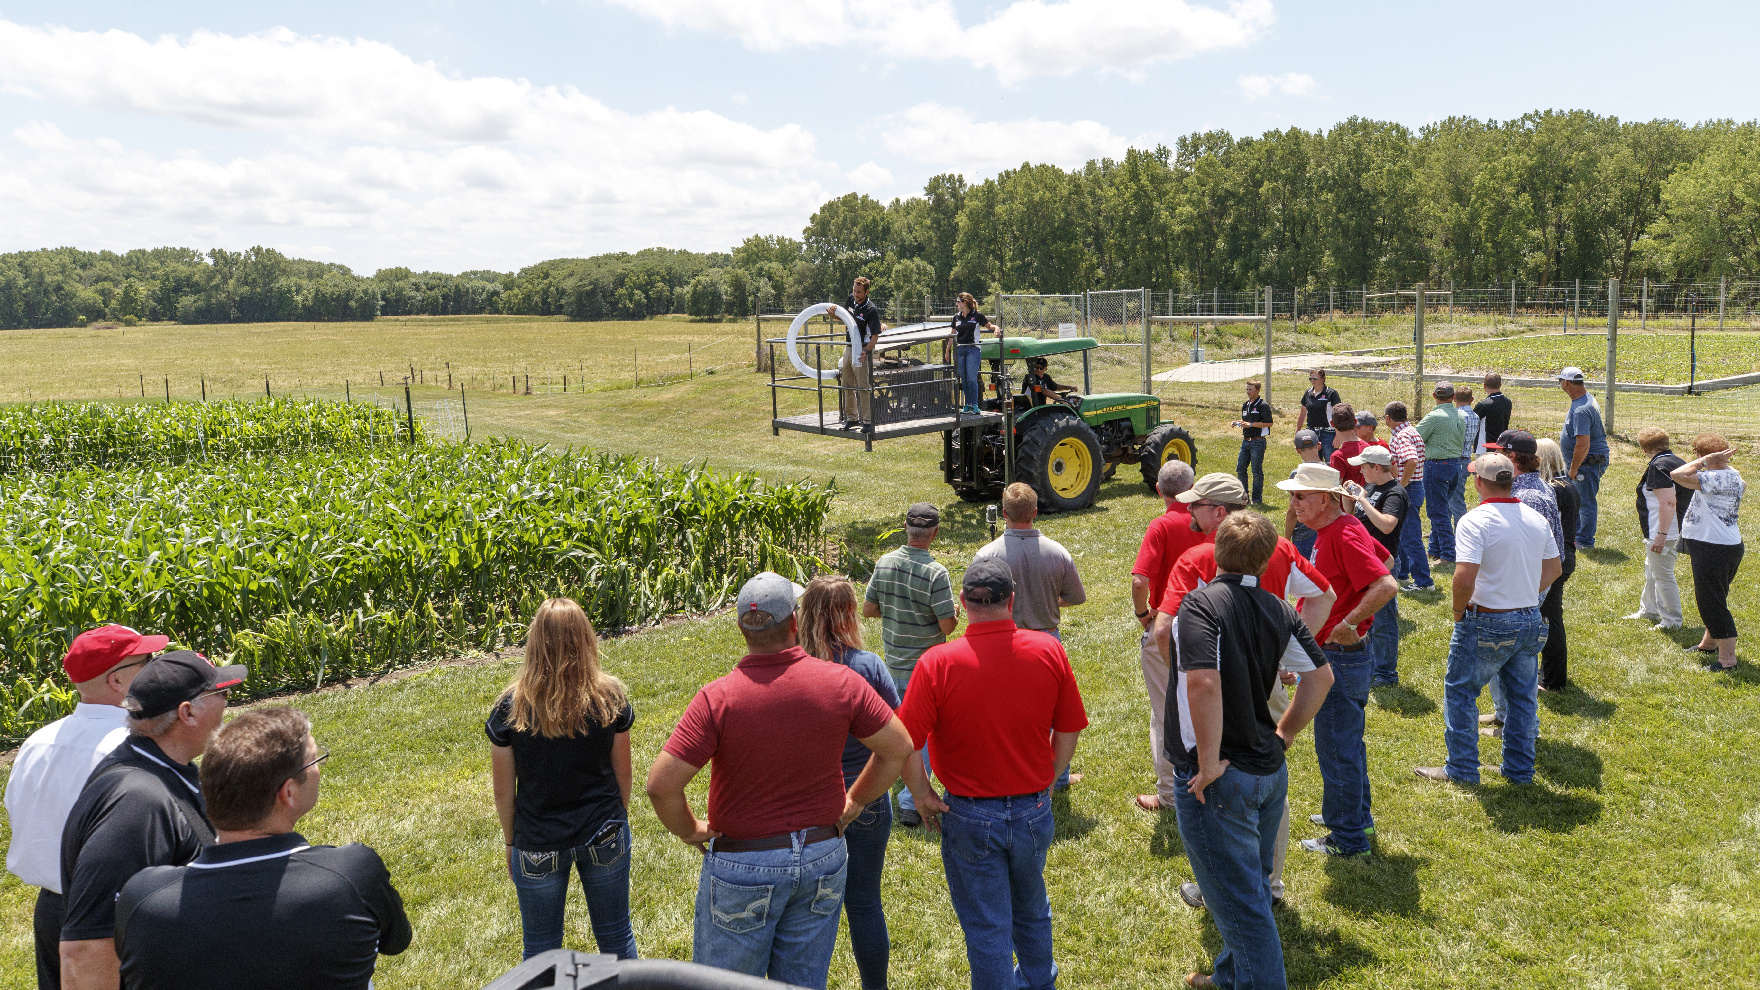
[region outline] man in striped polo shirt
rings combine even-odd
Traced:
[[[865,617],[881,619],[884,659],[902,698],[918,658],[932,646],[944,643],[957,624],[957,612],[947,568],[933,559],[928,549],[938,534],[939,512],[934,505],[922,501],[909,507],[905,517],[907,544],[881,557],[866,588],[862,612]],[[921,826],[922,819],[908,790],[900,792],[900,823],[909,827]],[[923,753],[925,772],[930,772],[927,752]]]

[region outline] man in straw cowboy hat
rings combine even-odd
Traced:
[[[1304,850],[1342,856],[1366,855],[1370,850],[1368,837],[1374,833],[1364,737],[1365,711],[1373,674],[1374,654],[1363,639],[1380,608],[1398,592],[1398,585],[1383,563],[1385,549],[1345,507],[1353,498],[1341,486],[1340,472],[1321,464],[1303,464],[1292,478],[1276,486],[1290,493],[1299,519],[1318,534],[1312,560],[1337,598],[1317,636],[1335,681],[1314,721],[1316,753],[1324,784],[1321,814],[1312,820],[1331,829],[1329,837],[1302,841]]]

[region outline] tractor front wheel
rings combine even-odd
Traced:
[[[1034,487],[1042,508],[1054,511],[1077,510],[1091,506],[1097,494],[1104,465],[1098,440],[1091,428],[1075,415],[1040,416],[1021,432],[1016,453],[1016,478]]]
[[[1171,423],[1164,423],[1152,430],[1140,446],[1138,458],[1143,478],[1151,493],[1157,492],[1157,479],[1161,468],[1170,460],[1182,461],[1196,469],[1197,457],[1195,444],[1189,432],[1182,427]]]

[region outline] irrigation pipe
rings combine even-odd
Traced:
[[[838,373],[836,369],[821,370],[810,367],[800,357],[797,346],[799,331],[812,317],[828,313],[839,317],[847,327],[853,363],[860,367],[864,357],[858,328],[852,316],[842,307],[832,303],[817,303],[803,309],[793,320],[787,334],[786,349],[791,362],[803,376],[823,381],[835,378]]]

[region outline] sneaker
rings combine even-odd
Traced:
[[[1657,622],[1660,617],[1639,611],[1623,616],[1623,618],[1629,620],[1640,620],[1652,622]]]
[[[1504,733],[1504,727],[1500,724],[1494,724],[1488,727],[1482,728],[1479,731],[1482,736],[1501,739]]]
[[[909,828],[921,827],[923,824],[922,814],[914,809],[902,809],[898,816],[898,823],[903,826]]]
[[[1427,592],[1434,590],[1436,586],[1434,583],[1427,585],[1420,586],[1411,581],[1399,589],[1404,592],[1411,593]]]
[[[1457,782],[1447,772],[1446,767],[1414,767],[1414,775],[1424,779],[1441,782]]]
[[[1501,726],[1504,722],[1494,713],[1487,713],[1479,716],[1478,720],[1481,725],[1497,725]]]
[[[1181,884],[1179,888],[1179,894],[1183,902],[1190,907],[1196,909],[1203,909],[1205,905],[1202,893],[1197,883],[1189,881]]]
[[[1310,823],[1322,827],[1328,827],[1321,814],[1314,814],[1309,816]],[[1363,829],[1363,834],[1367,837],[1372,837],[1376,835],[1376,827],[1372,823]]]
[[[1655,631],[1666,631],[1677,630],[1683,627],[1681,622],[1673,622],[1659,621],[1651,628]]]
[[[1399,683],[1398,677],[1377,677],[1372,680],[1371,687],[1397,687]]]
[[[1369,850],[1353,853],[1347,853],[1326,839],[1308,839],[1301,841],[1300,846],[1305,851],[1343,858],[1366,858],[1372,854]]]

